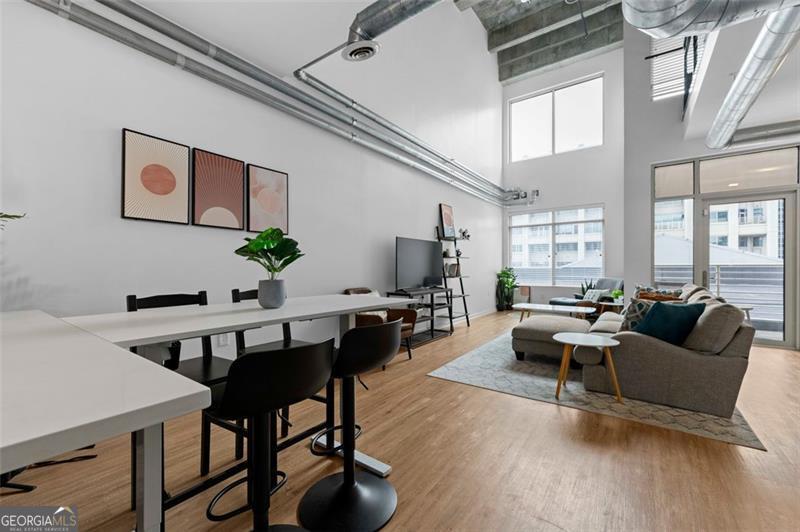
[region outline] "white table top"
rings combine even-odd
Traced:
[[[614,347],[619,346],[620,342],[607,336],[592,334],[565,332],[554,334],[553,339],[558,342],[575,346],[596,347]]]
[[[378,297],[370,295],[336,295],[288,298],[280,309],[264,309],[254,300],[237,303],[228,303],[203,306],[196,305],[142,310],[135,312],[124,312],[63,318],[68,322],[122,347],[131,347],[255,328],[278,324],[337,316],[392,307],[404,307],[416,303],[414,299]]]
[[[526,303],[520,303],[512,305],[512,309],[517,310],[534,311],[541,312],[562,313],[591,314],[596,312],[596,308],[588,306],[577,306],[557,305]]]
[[[207,407],[210,403],[209,389],[41,311],[0,312],[0,472],[5,472],[124,433],[141,429],[181,415]]]

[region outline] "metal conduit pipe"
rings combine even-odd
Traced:
[[[370,136],[405,152],[441,170],[456,180],[478,189],[487,195],[499,200],[503,197],[505,190],[480,176],[480,181],[470,175],[465,176],[455,173],[452,169],[433,158],[366,124],[358,121],[353,117],[339,109],[301,90],[242,58],[172,22],[131,0],[97,0],[102,4],[208,57],[315,109]]]
[[[502,206],[501,201],[453,179],[448,176],[393,151],[359,137],[355,133],[333,124],[298,107],[224,73],[185,56],[151,39],[78,5],[70,3],[59,4],[59,0],[27,0],[28,2],[99,33],[166,63],[174,66],[283,112],[298,119],[321,128],[329,132],[435,177],[489,203]]]
[[[501,187],[491,182],[481,175],[455,160],[444,155],[417,137],[342,93],[310,74],[302,68],[294,72],[296,78],[310,86],[378,124],[426,151],[434,156],[476,179],[486,183],[493,189],[502,194],[507,192]]]
[[[738,129],[735,133],[730,144],[731,146],[745,144],[758,141],[773,140],[800,135],[800,120],[791,121],[748,128]]]
[[[800,0],[622,0],[622,10],[624,17],[629,24],[655,38],[664,38],[682,35],[704,34],[718,29],[764,16],[773,11],[800,5]]]
[[[706,138],[706,145],[713,149],[723,148],[729,145],[739,124],[745,116],[763,89],[782,64],[787,55],[797,43],[800,38],[800,7],[794,7],[774,12],[769,15],[754,44],[744,61],[710,128]]]

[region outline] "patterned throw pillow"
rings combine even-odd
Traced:
[[[583,301],[589,301],[595,303],[602,297],[606,296],[610,296],[610,290],[594,289],[590,289],[586,291],[583,297]]]
[[[633,298],[625,309],[622,314],[623,318],[622,324],[619,330],[622,331],[633,330],[645,316],[656,302],[651,300],[645,300]]]

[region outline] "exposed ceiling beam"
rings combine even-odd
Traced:
[[[579,20],[572,23],[516,45],[498,52],[498,64],[502,65],[520,60],[529,55],[539,53],[548,48],[559,45],[565,42],[585,38],[586,34],[583,21]],[[615,5],[586,18],[586,30],[590,34],[622,20],[622,11],[620,5]]]
[[[490,31],[488,35],[488,47],[490,52],[496,52],[519,44],[523,42],[581,20],[579,1],[572,4],[560,3],[529,14],[513,22]],[[584,16],[589,17],[606,9],[611,6],[619,4],[621,0],[583,0]]]
[[[499,65],[499,81],[504,82],[547,68],[551,68],[568,60],[573,60],[579,56],[596,55],[610,50],[620,46],[623,38],[623,21],[620,20],[590,33],[586,38],[581,37],[561,42],[524,56],[517,60]]]
[[[464,11],[471,8],[484,0],[454,0],[455,5],[460,11]]]

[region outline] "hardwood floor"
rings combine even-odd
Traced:
[[[357,443],[359,449],[393,465],[390,477],[399,494],[398,511],[385,530],[456,530],[460,531],[709,530],[800,530],[800,352],[754,347],[738,406],[768,449],[766,453],[686,434],[427,377],[427,373],[513,327],[519,319],[516,314],[500,313],[474,319],[471,329],[461,325],[452,337],[417,349],[411,362],[402,353],[383,371],[363,376],[370,390],[357,389],[357,417],[365,432]],[[0,505],[77,505],[81,530],[131,530],[135,520],[128,508],[129,484],[129,439],[127,435],[97,444],[97,460],[27,471],[15,479],[40,486],[32,493],[0,497]],[[271,523],[294,523],[298,500],[313,482],[340,469],[340,460],[312,457],[302,445],[280,455],[280,468],[290,475],[286,486],[272,498]],[[199,467],[199,414],[192,414],[167,423],[167,489],[174,490],[196,481]],[[215,488],[167,512],[167,530],[250,530],[249,512],[220,524],[205,520],[205,506],[216,492]],[[222,468],[233,459],[233,436],[214,428],[212,467]],[[308,402],[292,409],[292,419],[300,428],[323,417],[323,405]],[[232,493],[218,511],[230,509],[244,502],[244,488]]]

